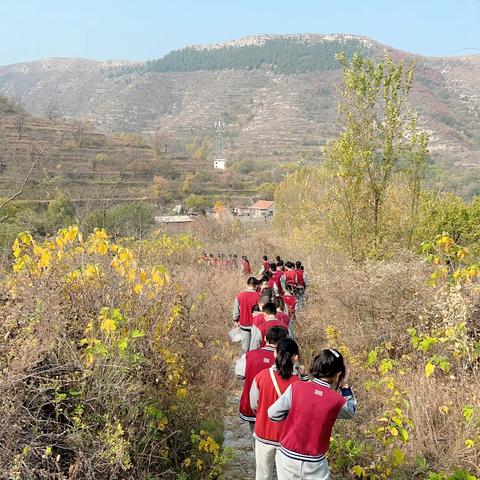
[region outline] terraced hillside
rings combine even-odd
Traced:
[[[5,98],[0,97],[0,197],[7,198],[19,190],[37,154],[40,158],[27,183],[20,199],[26,201],[47,202],[61,193],[67,193],[76,203],[99,202],[105,204],[144,199],[153,200],[152,183],[157,175],[167,179],[166,189],[172,200],[185,196],[180,187],[186,176],[196,179],[194,193],[201,195],[210,195],[233,189],[233,197],[256,193],[247,176],[239,174],[235,182],[225,173],[214,171],[211,162],[187,155],[165,153],[148,144],[139,135],[125,134],[108,135],[97,131],[89,125],[76,122],[52,121],[45,118],[31,116]]]
[[[57,102],[64,118],[88,121],[103,133],[130,132],[147,136],[160,129],[170,139],[180,157],[188,153],[187,145],[202,138],[212,146],[214,142],[214,122],[222,118],[225,122],[225,156],[234,163],[255,162],[261,166],[267,181],[277,177],[271,166],[300,160],[319,161],[320,146],[336,133],[336,86],[341,82],[341,72],[334,60],[334,52],[343,51],[349,56],[358,50],[366,55],[379,56],[387,48],[397,60],[402,58],[417,63],[417,74],[412,99],[413,106],[420,111],[423,127],[430,132],[432,157],[444,173],[435,182],[452,179],[458,183],[467,182],[467,194],[475,193],[476,166],[480,163],[480,94],[477,80],[480,73],[480,57],[426,58],[402,52],[380,44],[366,37],[347,35],[260,35],[221,44],[190,47],[173,52],[160,59],[147,62],[100,62],[78,59],[52,59],[0,67],[0,90],[23,100],[26,108],[32,114],[43,115],[51,101]],[[215,151],[211,148],[206,157],[211,161]],[[128,187],[132,192],[140,189],[133,185]]]

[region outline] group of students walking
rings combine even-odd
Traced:
[[[234,269],[240,269],[244,275],[250,275],[252,271],[250,263],[246,256],[242,256],[240,262],[237,255],[232,254],[228,255],[222,254],[217,254],[215,257],[212,253],[208,254],[206,252],[202,252],[201,259],[207,264],[214,267],[220,267]]]
[[[300,349],[294,338],[294,326],[301,308],[298,296],[305,293],[306,283],[300,283],[296,265],[302,262],[269,263],[265,256],[261,272],[263,278],[248,277],[246,289],[238,294],[234,302],[233,319],[240,329],[242,354],[235,364],[235,374],[244,381],[239,410],[240,418],[248,423],[253,436],[256,462],[256,480],[273,480],[275,469],[279,480],[305,479],[326,480],[330,478],[326,456],[333,426],[337,418],[351,419],[356,413],[356,400],[349,384],[349,372],[340,351],[330,348],[322,350],[314,359],[309,370],[300,364]]]

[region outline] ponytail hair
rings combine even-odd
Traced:
[[[294,366],[293,362],[292,357],[299,354],[299,348],[297,343],[293,339],[289,338],[285,338],[280,340],[276,348],[276,365],[277,371],[281,378],[288,380],[293,374]]]

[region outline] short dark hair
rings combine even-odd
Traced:
[[[277,264],[272,262],[271,264],[270,262],[270,268],[273,272],[277,270]]]
[[[271,302],[268,302],[263,306],[262,311],[267,314],[274,315],[276,314],[277,310],[275,304]]]
[[[281,257],[277,255],[276,258],[276,260],[277,262],[281,260]]]
[[[259,297],[258,303],[264,305],[271,302],[271,296],[264,294],[264,290],[267,290],[265,289],[264,289],[261,294],[260,299]]]
[[[314,359],[310,371],[313,377],[318,378],[329,378],[333,377],[338,373],[345,373],[345,365],[343,357],[337,350],[331,349],[323,349]]]
[[[277,267],[281,267],[285,265],[284,264],[283,260],[279,260],[278,262],[277,260]]]
[[[299,261],[295,261],[297,262],[295,264],[297,269],[301,269],[300,268],[302,265],[303,264]]]
[[[257,286],[258,284],[258,282],[256,278],[254,277],[249,277],[247,281],[247,285],[252,286]]]
[[[274,326],[269,329],[266,334],[266,342],[269,344],[274,345],[278,345],[279,341],[287,337],[288,333],[286,329],[282,327]]]
[[[265,261],[269,260],[268,259],[268,258],[265,254],[263,257],[264,262]]]
[[[288,260],[285,264],[286,267],[290,269],[292,269],[296,266],[295,265],[293,262],[289,261]]]
[[[251,311],[252,313],[256,312],[260,312],[260,308],[258,304],[256,304],[252,306],[252,310]]]

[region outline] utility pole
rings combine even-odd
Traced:
[[[224,120],[220,120],[215,122],[214,126],[215,132],[215,139],[214,146],[215,152],[214,169],[220,169],[225,170],[226,166],[226,162],[224,157],[225,139],[224,141],[225,124]]]

